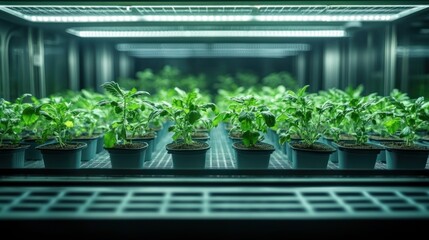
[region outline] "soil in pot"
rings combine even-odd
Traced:
[[[208,143],[202,142],[195,142],[191,144],[185,144],[179,141],[177,142],[170,143],[166,145],[166,149],[169,154],[172,154],[173,168],[178,169],[204,169],[206,160],[206,154],[210,147]]]
[[[275,151],[275,147],[273,145],[261,142],[256,144],[251,147],[246,147],[243,143],[239,142],[234,142],[232,146],[236,153],[237,167],[239,169],[267,169],[269,166],[270,158],[271,154]]]

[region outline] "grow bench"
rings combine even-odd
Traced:
[[[236,169],[237,165],[235,160],[234,151],[231,146],[231,142],[228,137],[222,125],[211,130],[209,143],[211,147],[207,153],[206,164],[206,169]],[[166,152],[165,145],[171,141],[171,134],[164,134],[158,142],[152,157],[153,160],[144,164],[144,168],[149,169],[169,169],[173,168],[171,157],[172,156]],[[111,168],[108,152],[103,151],[97,155],[93,160],[82,162],[81,168]],[[271,156],[269,169],[291,169],[291,164],[287,161],[287,157],[281,149],[277,148],[275,152]],[[44,168],[43,161],[27,161],[25,164],[25,168]],[[375,168],[377,170],[386,169],[386,163],[377,162]],[[339,169],[336,163],[329,162],[328,169]],[[265,142],[272,143],[269,137],[267,137]],[[429,160],[425,168],[429,170]]]

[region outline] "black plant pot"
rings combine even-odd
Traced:
[[[77,146],[72,149],[56,149],[50,148],[50,146],[58,143],[50,143],[42,145],[35,147],[40,150],[43,156],[43,160],[44,162],[45,168],[54,169],[76,169],[80,168],[82,154],[82,150],[87,147],[87,143],[77,142],[71,142],[67,144],[74,144]]]
[[[4,148],[0,149],[0,168],[22,168],[24,167],[25,155],[25,151],[31,146],[29,145],[20,145],[19,147],[15,148]]]
[[[237,167],[239,169],[267,169],[269,166],[270,158],[271,154],[275,151],[275,147],[273,145],[265,143],[258,143],[257,146],[264,146],[259,149],[247,148],[244,147],[241,142],[236,142],[231,145],[235,151],[236,155]]]
[[[326,169],[328,164],[330,154],[335,153],[336,149],[324,143],[316,142],[315,144],[320,146],[324,148],[324,150],[309,149],[303,148],[298,147],[300,142],[293,142],[295,143],[290,143],[292,160],[292,169]]]
[[[417,149],[401,149],[397,147],[389,145],[390,144],[385,144],[387,158],[386,159],[387,169],[425,169],[427,162],[429,154],[429,147],[422,144],[415,144],[417,147]]]
[[[134,143],[139,145],[139,147],[130,149],[128,148],[105,148],[108,152],[110,156],[111,165],[113,169],[142,169],[144,166],[145,156],[147,149],[149,145],[143,141],[139,143]]]
[[[384,148],[380,147],[379,145],[373,144],[365,144],[365,147],[359,148],[348,146],[343,143],[332,143],[338,150],[338,165],[339,169],[368,169],[366,170],[374,169],[377,157]]]
[[[201,147],[197,149],[177,149],[173,148],[175,143],[171,143],[166,145],[167,153],[172,154],[173,168],[178,169],[204,169],[206,160],[206,154],[210,147],[209,144],[200,142]]]

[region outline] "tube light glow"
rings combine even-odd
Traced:
[[[333,22],[356,21],[392,21],[424,9],[428,8],[429,5],[364,5],[360,6],[346,5],[255,5],[243,4],[245,5],[228,5],[220,7],[216,5],[142,5],[126,6],[122,5],[98,6],[92,6],[88,5],[78,6],[74,5],[68,6],[57,5],[53,6],[35,5],[0,5],[0,10],[32,22],[142,22],[146,21],[151,22],[250,22],[263,22],[267,21],[290,22],[314,21]]]
[[[133,22],[142,21],[142,17],[138,16],[25,16],[25,20],[26,19],[32,22]]]
[[[77,36],[87,38],[116,37],[118,38],[123,37],[145,37],[149,38],[158,37],[345,37],[346,35],[345,30],[293,30],[277,31],[273,30],[269,31],[258,30],[248,31],[230,31],[226,30],[196,31],[100,31],[102,30],[94,31],[79,31],[72,29],[68,29],[67,32]]]

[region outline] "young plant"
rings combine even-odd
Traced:
[[[29,103],[24,103],[24,99],[31,96],[30,94],[23,94],[22,96],[16,99],[14,103],[4,100],[6,99],[0,99],[0,145],[2,145],[5,139],[17,146],[31,128],[35,126],[38,119],[38,115],[34,113],[38,110]]]
[[[111,81],[113,82],[108,82],[101,85],[106,91],[112,95],[114,99],[101,101],[100,105],[105,106],[103,105],[110,106],[118,117],[115,121],[110,124],[108,130],[104,136],[104,144],[106,148],[111,148],[117,145],[131,145],[133,140],[128,137],[134,133],[132,133],[133,129],[132,124],[135,119],[136,110],[143,108],[145,106],[141,104],[135,99],[144,95],[149,95],[149,93],[144,91],[137,91],[134,87],[132,90],[128,91],[121,88],[118,83]]]
[[[236,97],[231,99],[236,102],[230,106],[231,111],[224,113],[224,119],[231,119],[232,122],[237,124],[236,127],[238,131],[242,134],[242,141],[245,147],[255,147],[257,143],[263,140],[264,138],[262,133],[266,133],[269,128],[274,126],[276,122],[275,116],[270,111],[268,107],[263,104],[253,96],[245,96],[241,97]]]
[[[303,144],[308,147],[311,148],[314,144],[327,130],[326,126],[322,120],[322,115],[326,112],[333,108],[333,106],[329,101],[325,102],[321,105],[316,104],[316,102],[313,96],[305,93],[309,85],[307,85],[298,90],[296,93],[290,90],[287,91],[284,100],[286,103],[286,107],[284,113],[288,119],[289,127],[279,135],[279,140],[281,144],[291,140],[291,135],[299,135]]]
[[[424,97],[420,97],[415,100],[403,100],[401,101],[396,98],[391,98],[393,104],[399,111],[395,112],[395,114],[393,118],[385,123],[387,130],[392,134],[399,132],[399,137],[405,140],[405,144],[409,147],[413,145],[415,141],[419,138],[417,131],[420,128],[425,125],[425,122],[429,121],[429,116],[425,109],[429,106],[429,102],[424,102]]]
[[[41,121],[45,120],[47,123],[44,127],[42,135],[43,137],[43,142],[47,142],[48,138],[53,137],[57,142],[61,148],[66,148],[67,144],[72,138],[72,132],[77,118],[73,112],[71,108],[71,103],[65,102],[63,98],[59,97],[53,97],[46,102],[41,104],[38,114],[44,117]]]
[[[21,123],[21,119],[17,110],[18,107],[14,104],[4,99],[0,99],[0,146],[4,145],[3,140],[4,142],[5,138],[13,144],[19,144],[22,131],[23,131],[23,127]]]
[[[367,95],[369,96],[351,98],[347,103],[347,107],[345,111],[346,118],[345,123],[347,126],[348,134],[356,138],[356,145],[365,145],[368,140],[368,136],[369,128],[372,124],[376,124],[376,118],[383,113],[379,111],[373,111],[375,110],[373,106],[377,104],[376,100],[373,95]]]
[[[182,140],[184,145],[192,145],[194,142],[192,138],[193,133],[194,133],[199,122],[202,118],[205,112],[209,110],[216,111],[216,105],[212,103],[205,103],[200,101],[200,96],[197,90],[192,91],[187,93],[179,88],[175,88],[175,90],[179,96],[173,99],[172,103],[171,108],[167,108],[168,116],[174,121],[174,125],[169,127],[168,131],[173,133],[173,141]]]

